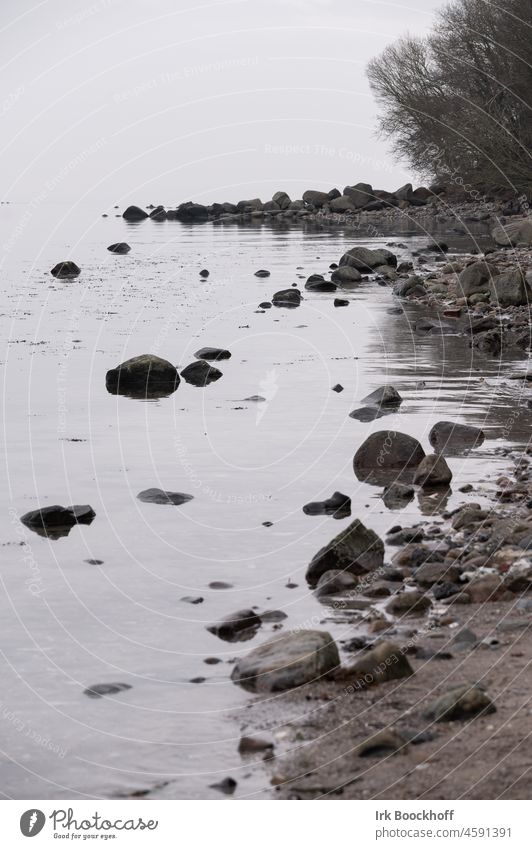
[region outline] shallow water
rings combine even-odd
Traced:
[[[354,624],[327,621],[328,612],[307,589],[304,574],[312,554],[352,520],[302,514],[302,505],[341,490],[352,498],[352,514],[382,535],[392,524],[409,524],[436,507],[413,500],[403,511],[387,511],[376,488],[357,481],[352,470],[353,453],[369,433],[386,428],[415,434],[428,450],[428,430],[441,418],[483,426],[489,439],[469,456],[448,460],[455,477],[447,508],[471,498],[482,501],[488,492],[465,497],[457,488],[507,468],[503,458],[486,460],[495,447],[527,442],[532,414],[505,375],[524,361],[476,359],[460,335],[418,336],[411,328],[420,308],[407,304],[403,316],[387,312],[394,304],[389,288],[367,281],[348,293],[349,307],[333,308],[334,294],[307,294],[299,309],[255,310],[276,291],[323,271],[354,243],[382,246],[386,240],[318,229],[219,226],[145,222],[137,226],[87,210],[40,209],[28,217],[23,206],[0,207],[4,235],[1,316],[5,339],[3,403],[6,475],[0,516],[2,692],[0,696],[2,794],[14,798],[105,797],[151,791],[154,798],[221,798],[209,785],[231,774],[239,782],[235,797],[266,796],[270,792],[264,772],[238,757],[238,744],[250,696],[230,682],[231,660],[275,633],[267,623],[249,643],[224,643],[204,626],[240,608],[281,609],[288,615],[282,628],[327,626],[338,639],[352,636]],[[230,348],[233,358],[219,364],[224,378],[202,390],[182,383],[172,396],[154,402],[108,395],[104,373],[132,355],[152,352],[184,367],[205,344]],[[20,525],[17,518],[29,510],[53,504],[92,504],[97,518],[58,540],[45,539]],[[399,412],[366,424],[348,417],[365,395],[384,383],[393,383],[405,399]],[[142,503],[135,496],[149,486],[191,493],[195,498],[181,507]],[[110,698],[88,699],[83,689],[104,682],[124,682],[132,687]],[[83,268],[76,281],[54,281],[48,269],[69,257]],[[401,234],[403,259],[427,237]],[[106,252],[107,244],[127,240],[133,249],[126,257]],[[226,581],[231,589],[210,590],[211,581]],[[197,606],[181,601],[184,595],[204,597]],[[271,270],[269,279],[253,276],[259,267]],[[211,271],[207,281],[197,275],[204,266]],[[255,394],[267,399],[260,403],[243,400]],[[210,655],[222,660],[214,666],[203,663]],[[339,394],[330,390],[338,382],[346,388]]]

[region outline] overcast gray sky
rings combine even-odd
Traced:
[[[268,197],[280,187],[297,197],[307,188],[329,188],[363,180],[381,188],[395,189],[411,175],[391,159],[387,146],[375,137],[376,108],[363,73],[368,60],[405,31],[423,34],[430,25],[440,0],[199,0],[2,0],[0,10],[2,197],[14,201],[29,201],[44,191],[49,201],[69,201],[82,197],[104,204],[133,202],[174,204],[189,199],[209,201],[257,196]]]

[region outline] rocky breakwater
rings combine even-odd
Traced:
[[[308,218],[319,218],[330,223],[356,221],[362,216],[371,219],[388,218],[418,217],[420,213],[431,217],[438,215],[445,219],[449,211],[449,200],[446,186],[438,184],[415,188],[410,182],[393,191],[373,188],[370,184],[361,182],[354,185],[347,185],[341,190],[335,187],[329,190],[311,189],[304,191],[301,198],[292,199],[285,191],[276,191],[268,201],[257,198],[241,199],[235,203],[226,201],[206,204],[189,201],[181,203],[175,208],[149,205],[145,210],[138,206],[129,206],[123,213],[124,220],[134,224],[147,219],[157,222],[164,221],[180,221],[184,223],[200,223],[211,221],[231,223],[252,219],[302,220]],[[482,221],[492,216],[484,209],[479,211],[476,220]],[[493,213],[497,208],[497,204],[493,202]],[[470,218],[475,216],[470,209]]]

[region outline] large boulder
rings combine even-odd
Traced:
[[[385,385],[380,387],[361,400],[363,403],[369,406],[377,406],[375,407],[387,406],[398,407],[402,402],[402,398],[393,385]]]
[[[255,198],[251,199],[246,199],[238,201],[236,205],[238,212],[246,212],[261,211],[263,208],[263,204],[260,198]]]
[[[439,453],[448,456],[458,455],[482,444],[485,437],[484,432],[479,428],[473,426],[461,424],[449,421],[440,421],[433,426],[429,434],[429,441],[432,447]]]
[[[272,297],[272,303],[277,307],[293,308],[299,306],[301,301],[301,293],[299,289],[295,288],[288,288],[290,289],[281,290],[275,293]]]
[[[373,250],[361,246],[357,246],[344,253],[339,262],[339,266],[352,266],[358,270],[367,272],[384,265],[397,266],[397,258],[393,253],[385,249]]]
[[[343,213],[350,212],[354,212],[358,209],[349,196],[344,195],[330,201],[329,205],[332,212]]]
[[[325,280],[323,276],[319,274],[314,274],[309,276],[305,284],[305,289],[312,291],[318,291],[325,292],[336,291],[337,286],[334,282]]]
[[[467,297],[478,292],[487,292],[489,289],[490,282],[498,272],[496,268],[484,260],[473,263],[465,267],[459,276],[460,293]]]
[[[400,201],[409,201],[413,193],[413,187],[411,183],[407,183],[394,192],[396,199]]]
[[[277,204],[280,209],[283,210],[290,208],[291,200],[287,193],[283,191],[278,191],[272,196],[272,201]]]
[[[497,225],[492,231],[492,236],[498,245],[507,246],[523,245],[528,246],[532,245],[532,220],[528,218],[510,222],[503,225]]]
[[[72,279],[78,277],[82,270],[72,261],[62,261],[54,266],[51,270],[51,275],[58,279]]]
[[[493,301],[503,307],[512,306],[521,306],[526,305],[530,302],[528,289],[524,273],[521,269],[515,269],[500,274],[493,278],[490,283],[490,300]]]
[[[358,283],[362,278],[361,272],[351,265],[344,265],[334,270],[331,275],[331,280],[335,283],[341,286],[344,285],[349,285],[353,283]]]
[[[244,609],[228,615],[218,622],[211,625],[207,626],[207,630],[214,635],[225,641],[230,642],[245,641],[253,637],[262,623],[260,618],[252,609]]]
[[[74,505],[67,507],[53,505],[31,511],[23,515],[20,520],[23,524],[42,536],[57,539],[63,536],[67,536],[71,528],[77,524],[90,524],[97,515],[90,505]]]
[[[271,693],[288,690],[330,676],[339,665],[340,661],[337,646],[329,633],[315,630],[301,630],[291,632],[257,647],[246,656],[239,659],[233,669],[231,679],[248,691]]]
[[[328,193],[315,190],[306,190],[303,195],[303,201],[307,204],[309,204],[317,208],[320,208],[326,204],[328,204],[330,199]]]
[[[181,377],[188,383],[197,387],[204,387],[221,378],[223,374],[222,372],[205,361],[200,359],[191,363],[181,371]]]
[[[401,432],[384,430],[371,434],[358,449],[354,457],[353,464],[355,474],[359,480],[380,484],[385,484],[395,480],[403,480],[412,481],[416,470],[425,455],[423,448],[417,439]]]
[[[344,196],[347,196],[351,201],[355,207],[360,208],[364,207],[369,203],[374,200],[374,195],[372,186],[369,184],[359,183],[353,186],[346,186],[344,189]]]
[[[180,381],[178,371],[170,362],[152,354],[144,354],[130,359],[107,372],[106,377],[106,388],[112,394],[132,395],[136,397],[152,397],[156,395],[171,394],[179,385]]]
[[[427,454],[421,461],[415,472],[414,479],[414,483],[428,489],[433,486],[439,486],[448,485],[452,479],[452,473],[445,459],[441,454]]]
[[[191,222],[206,221],[208,217],[208,210],[205,205],[194,203],[189,201],[180,204],[175,212],[175,218],[182,221]]]
[[[378,535],[373,531],[365,527],[360,520],[356,519],[346,528],[345,528],[326,545],[318,551],[311,561],[307,569],[306,576],[307,581],[311,587],[315,587],[323,574],[327,571],[337,569],[346,571],[356,576],[379,568],[383,565],[384,551],[384,544]]]
[[[135,222],[143,220],[148,218],[148,213],[144,210],[135,205],[131,205],[124,211],[122,216],[126,221]]]

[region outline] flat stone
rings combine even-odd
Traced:
[[[186,493],[166,491],[156,488],[149,488],[138,493],[137,497],[140,501],[148,503],[180,505],[189,501],[195,497]]]

